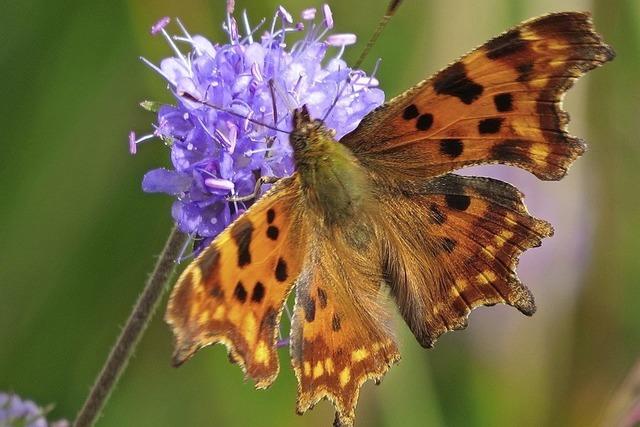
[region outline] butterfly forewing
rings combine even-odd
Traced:
[[[201,347],[220,342],[228,347],[231,360],[240,364],[247,375],[256,381],[257,387],[267,387],[275,378],[280,368],[275,347],[280,316],[286,299],[300,270],[307,242],[307,233],[301,212],[298,177],[284,178],[215,239],[213,243],[192,263],[185,269],[172,292],[166,316],[176,336],[175,364],[180,364]]]
[[[521,167],[546,180],[555,180],[565,175],[570,165],[584,150],[584,143],[566,132],[568,117],[561,107],[562,97],[576,78],[614,57],[613,52],[594,31],[589,14],[571,12],[551,14],[525,22],[490,41],[432,77],[394,99],[364,119],[359,128],[342,139],[364,163],[389,180],[433,177],[468,165],[499,162]]]

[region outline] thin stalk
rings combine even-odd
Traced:
[[[88,427],[93,425],[130,359],[160,300],[167,286],[165,286],[175,269],[175,261],[179,256],[187,236],[174,227],[171,232],[157,261],[154,269],[136,303],[122,331],[110,353],[73,425],[75,427]]]

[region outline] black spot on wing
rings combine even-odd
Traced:
[[[260,303],[264,297],[265,293],[265,288],[263,284],[262,283],[258,281],[254,286],[252,294],[251,299],[253,302]]]
[[[514,29],[489,41],[485,46],[487,50],[486,54],[487,58],[494,60],[515,54],[528,48],[528,42],[522,39],[519,29]]]
[[[498,112],[508,112],[513,110],[513,95],[510,93],[503,93],[494,96],[494,104]]]
[[[309,296],[310,295],[305,295],[302,299],[302,305],[304,313],[305,319],[308,322],[313,322],[315,319],[315,314],[316,310],[315,299]]]
[[[416,127],[418,130],[425,131],[431,128],[431,127],[433,123],[433,115],[429,113],[425,113],[427,114],[422,114],[418,119],[416,123]]]
[[[419,116],[419,111],[415,104],[412,104],[405,108],[403,112],[403,116],[402,116],[404,120],[410,120],[414,119]]]
[[[478,99],[483,92],[484,87],[474,82],[468,78],[464,64],[460,62],[458,62],[439,73],[435,78],[433,83],[434,89],[437,94],[443,94],[457,97],[464,103],[468,105]]]
[[[238,248],[238,266],[243,267],[251,263],[250,245],[254,228],[253,225],[249,219],[242,217],[234,224],[231,230],[232,237]]]
[[[271,240],[277,240],[279,235],[279,229],[275,226],[271,225],[267,227],[266,233],[267,237]]]
[[[341,328],[341,320],[339,315],[335,313],[334,314],[332,318],[332,329],[334,332],[338,332]]]
[[[278,281],[283,282],[287,280],[288,276],[287,270],[287,266],[286,262],[283,258],[279,258],[277,262],[276,268],[275,271],[275,276]]]
[[[502,123],[504,119],[502,118],[489,118],[481,120],[478,124],[478,130],[480,134],[494,134],[499,132],[501,128]]]
[[[453,159],[461,155],[463,151],[464,147],[462,140],[458,139],[443,139],[440,143],[440,152],[445,155]]]
[[[454,194],[448,194],[444,196],[447,206],[455,210],[461,211],[465,211],[469,206],[471,201],[470,197],[466,195]]]
[[[273,208],[269,208],[267,212],[267,221],[270,225],[275,219],[275,212]]]
[[[517,79],[518,82],[525,83],[532,79],[532,74],[534,69],[534,65],[532,61],[528,61],[530,62],[525,62],[520,64],[516,66],[516,70],[519,75]]]
[[[247,293],[242,282],[240,281],[239,281],[236,286],[234,290],[234,295],[239,302],[243,303],[246,301],[247,297]]]

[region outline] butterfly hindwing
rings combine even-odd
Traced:
[[[556,180],[565,175],[569,166],[584,150],[584,143],[566,132],[568,116],[561,108],[562,96],[577,78],[614,57],[614,53],[594,30],[588,13],[569,12],[551,14],[527,21],[488,42],[430,78],[392,100],[366,117],[355,131],[343,138],[342,142],[352,149],[364,164],[381,171],[388,179],[424,178],[439,175],[469,165],[484,163],[506,163],[526,169],[543,180]]]
[[[522,194],[509,184],[489,178],[469,177],[448,174],[416,187],[405,188],[400,196],[395,191],[379,196],[385,213],[382,228],[387,230],[387,246],[385,250],[385,275],[405,319],[422,345],[431,347],[438,336],[449,330],[465,328],[469,311],[479,306],[505,303],[514,306],[527,315],[532,315],[536,308],[530,291],[520,283],[515,271],[519,255],[526,249],[540,245],[541,239],[551,235],[553,231],[549,224],[530,216],[521,200]]]
[[[225,344],[228,348],[231,360],[240,364],[247,375],[256,381],[256,386],[261,388],[269,386],[275,378],[279,369],[276,346],[280,316],[286,299],[300,270],[306,244],[306,235],[300,200],[298,176],[281,180],[255,204],[228,227],[184,270],[172,292],[165,318],[173,329],[176,339],[175,364],[180,364],[193,355],[199,348],[218,342]]]
[[[354,248],[353,239],[354,233],[345,229],[345,233],[337,231],[329,236],[318,236],[296,285],[296,301],[292,326],[292,362],[298,381],[298,412],[303,413],[323,398],[331,400],[336,408],[336,425],[345,426],[352,425],[360,388],[367,379],[379,381],[393,363],[399,359],[399,354],[393,337],[389,329],[389,315],[383,304],[387,299],[381,292],[382,277],[380,269],[380,259],[379,242],[363,238]],[[357,235],[369,235],[371,228],[364,226]]]

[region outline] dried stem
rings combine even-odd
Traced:
[[[117,340],[108,357],[73,425],[75,427],[88,427],[93,425],[132,355],[162,296],[166,287],[165,285],[175,269],[175,261],[178,257],[186,239],[185,235],[174,227],[169,236],[154,269],[136,303],[129,317],[125,326]]]

